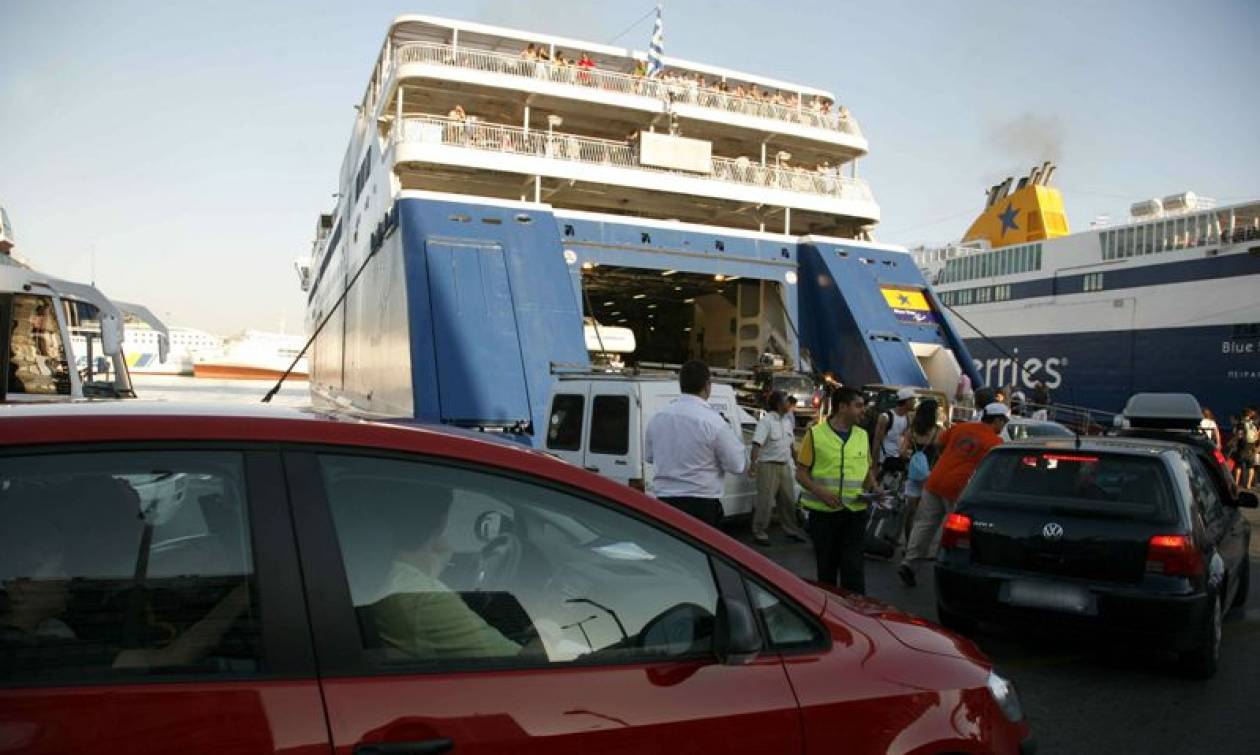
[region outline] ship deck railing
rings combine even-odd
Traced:
[[[540,79],[551,82],[605,90],[617,93],[695,105],[705,108],[803,125],[862,137],[862,132],[856,121],[847,114],[822,112],[801,101],[794,105],[738,95],[709,88],[700,88],[696,82],[654,78],[604,69],[528,59],[513,55],[433,43],[408,43],[398,46],[395,55],[395,65],[418,63],[449,66],[493,73]]]
[[[711,157],[712,170],[708,173],[693,173],[646,165],[639,162],[637,146],[624,142],[482,122],[476,120],[424,115],[404,117],[403,129],[395,129],[395,141],[430,143],[466,148],[670,174],[819,195],[860,202],[874,202],[869,185],[862,179],[798,168],[759,164],[745,157],[737,158]]]

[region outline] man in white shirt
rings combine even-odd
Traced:
[[[678,380],[683,395],[650,419],[645,432],[644,459],[654,465],[653,487],[658,498],[714,526],[720,523],[723,513],[720,499],[723,492],[725,473],[742,474],[747,465],[743,444],[720,414],[708,402],[711,390],[710,371],[704,362],[692,359],[681,367]]]
[[[753,539],[757,545],[768,546],[772,543],[767,532],[772,510],[777,508],[782,528],[787,535],[798,542],[806,542],[807,538],[797,519],[794,481],[794,472],[791,467],[794,422],[786,393],[773,390],[768,399],[768,410],[761,418],[754,432],[749,476],[757,480],[757,498],[752,523]]]

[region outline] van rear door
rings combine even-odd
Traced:
[[[590,401],[583,466],[589,470],[626,484],[632,479],[642,479],[639,423],[637,421],[641,408],[635,385],[627,381],[592,381],[589,395]]]
[[[585,464],[584,456],[586,420],[589,409],[589,380],[558,380],[553,391],[548,418],[544,447],[547,452],[570,463],[581,466]]]

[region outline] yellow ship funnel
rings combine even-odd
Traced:
[[[989,189],[985,209],[964,235],[962,243],[986,240],[993,249],[1063,236],[1070,232],[1061,193],[1048,184],[1056,168],[1048,161],[1041,166],[1034,167],[1028,176],[1020,179],[1014,191],[1009,191],[1014,178],[1008,178]]]

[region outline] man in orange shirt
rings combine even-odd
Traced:
[[[978,422],[961,423],[950,427],[938,440],[943,451],[924,484],[921,498],[903,559],[898,568],[898,575],[907,586],[914,586],[917,582],[916,571],[918,562],[932,556],[939,541],[941,524],[946,515],[954,510],[957,499],[981,461],[991,449],[1002,442],[1000,434],[1010,420],[1010,409],[1003,403],[996,402],[986,405]]]

